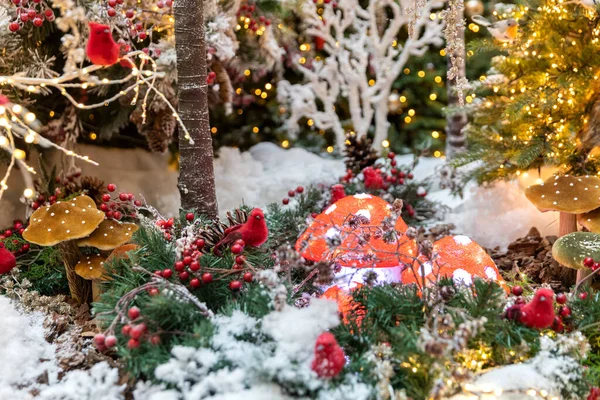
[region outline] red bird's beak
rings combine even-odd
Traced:
[[[105,29],[104,32],[105,33],[110,33],[110,30],[109,29]]]

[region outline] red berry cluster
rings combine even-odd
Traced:
[[[3,241],[4,242],[12,237],[12,244],[11,249],[17,249],[12,251],[15,256],[27,253],[30,249],[30,243],[23,243],[15,237],[21,237],[22,234],[26,227],[21,220],[14,220],[12,229],[6,229],[0,236],[0,245],[3,245]]]
[[[135,200],[135,196],[131,193],[122,192],[117,195],[112,195],[116,190],[116,185],[110,182],[107,186],[108,193],[102,195],[102,199],[103,203],[99,207],[101,211],[103,211],[108,219],[121,220],[125,217],[137,218],[137,207],[143,206],[141,200]]]
[[[212,282],[212,276],[211,274],[199,276],[199,271],[201,268],[199,260],[201,252],[205,245],[205,240],[201,238],[197,238],[187,242],[181,254],[182,258],[174,263],[173,269],[168,268],[161,271],[155,271],[157,275],[167,279],[171,278],[173,275],[173,270],[177,273],[179,280],[186,283],[189,279],[189,287],[196,288],[200,287],[202,282],[207,283]],[[172,219],[166,222],[168,224]]]
[[[165,239],[169,241],[172,239],[172,229],[174,225],[174,219],[172,218],[167,219],[169,220],[157,220],[156,225],[163,231],[164,237]]]
[[[16,12],[16,19],[7,26],[11,32],[16,32],[23,28],[28,23],[36,27],[41,27],[46,20],[50,22],[54,21],[55,17],[53,10],[48,6],[44,0],[12,0],[12,3],[17,7]]]
[[[132,307],[128,309],[127,316],[130,321],[121,328],[121,332],[124,336],[129,337],[127,344],[128,349],[134,349],[139,347],[141,342],[145,340],[154,345],[158,345],[161,341],[159,334],[149,334],[147,325],[143,322],[140,322],[141,312],[138,307]],[[101,333],[94,336],[94,342],[99,351],[104,351],[117,345],[117,338],[113,335],[106,336]]]
[[[56,203],[62,196],[62,191],[60,188],[56,188],[53,194],[49,196],[45,196],[41,194],[39,194],[35,201],[31,202],[31,206],[34,211],[40,207],[46,204],[52,205]],[[56,180],[57,183],[66,184],[70,181],[64,181],[57,177]],[[77,177],[80,175],[74,176],[72,177]]]
[[[269,26],[271,25],[271,20],[262,15],[257,18],[258,10],[255,4],[249,4],[244,2],[240,7],[236,14],[237,17],[244,17],[249,19],[247,24],[249,29],[255,32],[259,29],[260,25]]]
[[[304,187],[300,186],[299,186],[294,190],[289,190],[288,193],[288,197],[282,199],[282,204],[286,205],[289,204],[290,198],[295,197],[296,194],[302,194],[304,191]]]
[[[600,267],[600,263],[595,261],[594,259],[590,257],[586,257],[583,261],[583,265],[588,268],[592,269],[592,271],[595,271],[599,269]]]

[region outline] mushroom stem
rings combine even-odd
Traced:
[[[577,223],[577,219],[576,214],[572,214],[563,212],[560,212],[559,221],[559,237],[563,236],[570,233],[578,231]]]
[[[71,296],[77,303],[82,304],[88,302],[91,292],[90,283],[85,280],[76,274],[75,267],[80,259],[81,253],[76,241],[72,240],[60,242],[57,246],[60,250],[61,256],[65,267],[68,284]]]

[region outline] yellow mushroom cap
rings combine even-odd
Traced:
[[[125,244],[114,249],[110,255],[108,256],[107,261],[112,261],[116,259],[129,259],[129,257],[128,253],[136,250],[140,247],[139,246],[135,244]]]
[[[92,234],[78,241],[78,247],[89,246],[95,247],[101,250],[112,250],[130,241],[134,232],[138,231],[138,226],[131,223],[123,223],[113,220],[104,220]]]
[[[593,176],[579,176],[565,175],[552,177],[541,184],[531,186],[525,190],[525,195],[541,212],[552,211],[558,211],[573,214],[580,214],[588,212],[600,207],[600,178]]]
[[[91,234],[105,218],[104,213],[96,208],[95,202],[89,196],[81,195],[70,200],[56,202],[54,205],[41,207],[32,214],[29,221],[29,226],[23,231],[23,238],[29,242],[42,246],[52,246],[65,241],[83,238]]]
[[[592,232],[600,233],[600,208],[594,210],[587,213],[581,214],[577,216],[577,220],[579,224],[587,229]]]
[[[83,278],[88,280],[99,279],[103,277],[107,273],[104,264],[105,258],[101,256],[97,255],[88,255],[90,256],[83,255],[75,267],[76,274]]]

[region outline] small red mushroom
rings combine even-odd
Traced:
[[[426,285],[435,283],[439,279],[443,277],[452,278],[454,282],[458,284],[471,285],[475,277],[497,281],[506,291],[507,287],[494,262],[483,248],[466,236],[459,235],[455,236],[447,236],[435,242],[433,246],[433,261],[423,255],[419,255],[412,268],[406,268],[402,274],[402,284],[416,283],[421,289],[424,281]]]
[[[392,267],[404,264],[412,264],[417,254],[416,242],[404,235],[408,227],[400,216],[394,217],[392,213],[392,206],[381,198],[367,194],[357,194],[352,196],[348,196],[336,202],[315,218],[309,226],[297,240],[295,248],[305,259],[313,261],[334,261],[338,266],[359,268],[374,267]],[[394,226],[386,232],[383,228],[385,224]]]

